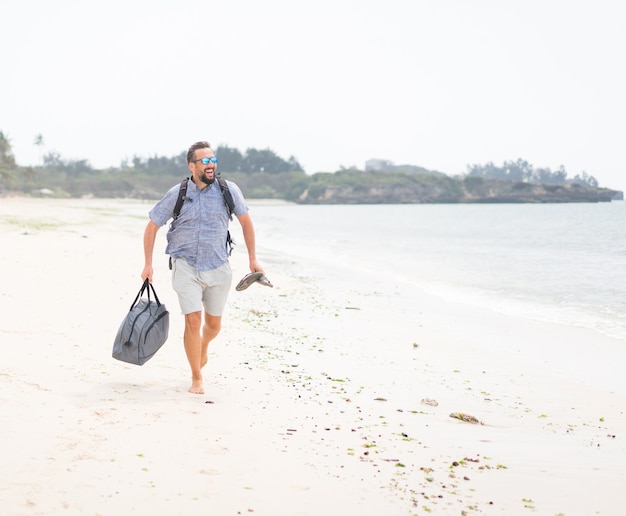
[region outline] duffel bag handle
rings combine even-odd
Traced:
[[[159,300],[155,290],[152,284],[153,283],[149,283],[148,297],[150,301],[150,289],[151,289],[154,296],[156,302],[159,307],[161,306],[161,304]]]
[[[151,302],[150,293],[151,289],[158,307],[162,306],[159,299],[153,286],[149,281],[148,278],[146,278],[136,297],[130,307],[129,311],[131,311],[135,306],[146,290],[148,295],[148,301]]]

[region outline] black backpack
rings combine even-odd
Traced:
[[[222,177],[217,177],[217,178],[222,194],[229,218],[232,222],[234,210],[234,200],[226,182]],[[180,185],[178,196],[173,212],[173,220],[177,219],[182,208],[183,203],[187,199],[186,194],[188,183],[190,178],[185,178]],[[229,230],[227,234],[228,255],[231,255],[235,243],[232,239]],[[169,269],[172,270],[172,260],[170,256],[169,263]]]

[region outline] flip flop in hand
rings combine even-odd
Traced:
[[[241,291],[246,289],[254,283],[258,283],[265,286],[272,287],[274,286],[271,283],[265,276],[262,272],[251,272],[244,276],[234,289],[237,291]]]

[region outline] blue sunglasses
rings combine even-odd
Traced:
[[[205,165],[212,163],[216,164],[218,161],[217,157],[212,157],[210,158],[207,157],[203,158],[194,160],[194,162],[200,161]]]

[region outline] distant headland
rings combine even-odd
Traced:
[[[388,160],[373,159],[366,162],[364,169],[341,167],[339,171],[307,174],[293,155],[285,160],[270,150],[248,149],[244,152],[227,146],[217,146],[215,153],[219,160],[218,171],[224,177],[237,183],[248,199],[279,199],[302,204],[397,204],[420,203],[533,203],[606,202],[623,199],[623,192],[600,186],[594,177],[584,172],[570,178],[562,166],[556,172],[546,168],[537,168],[520,159],[497,166],[492,163],[468,166],[466,174],[454,176],[412,165],[396,165]],[[0,194],[42,196],[64,198],[81,197],[157,199],[188,174],[185,151],[173,157],[134,158],[122,161],[119,167],[95,170],[87,160],[68,160],[54,152],[42,153],[41,166],[20,166],[14,159],[9,141],[0,130]],[[43,139],[38,137],[34,144],[43,146]]]

